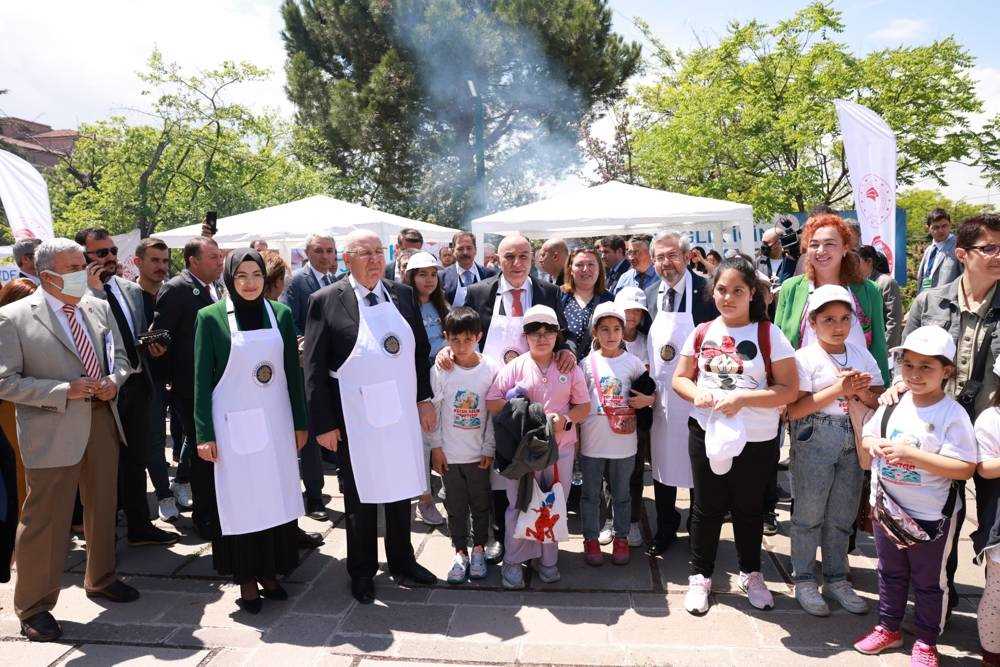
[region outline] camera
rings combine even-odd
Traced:
[[[780,233],[779,238],[783,253],[796,260],[800,257],[800,239],[801,229],[795,229],[796,221],[794,217],[785,215],[778,218],[775,227]]]

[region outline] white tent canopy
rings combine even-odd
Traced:
[[[736,247],[752,255],[754,242],[753,212],[751,206],[730,201],[691,196],[612,181],[592,188],[564,194],[472,220],[472,229],[480,240],[486,232],[503,235],[519,232],[530,238],[543,239],[554,237],[574,238],[643,233],[652,234],[663,229],[677,229],[683,231],[712,231],[716,245],[722,248]]]
[[[325,234],[340,239],[354,229],[368,229],[378,234],[384,243],[394,242],[400,230],[407,227],[419,230],[426,241],[446,243],[451,241],[455,229],[409,219],[324,195],[316,195],[304,199],[218,219],[218,233],[213,237],[222,248],[234,248],[248,245],[251,240],[263,239],[271,246],[287,250],[296,247],[303,247],[307,238],[314,234]],[[181,248],[192,238],[201,234],[201,223],[154,234],[172,248]]]

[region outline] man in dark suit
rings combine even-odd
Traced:
[[[395,246],[395,251],[393,255],[394,260],[401,251],[411,249],[417,251],[421,250],[423,246],[423,237],[419,230],[411,228],[404,228],[399,232]],[[384,277],[388,280],[392,280],[398,282],[402,282],[402,277],[398,272],[398,264],[394,261],[386,265],[384,272]]]
[[[454,250],[455,263],[443,270],[440,274],[441,284],[447,301],[454,307],[464,305],[466,290],[470,286],[496,274],[496,270],[483,267],[475,261],[477,251],[475,235],[469,232],[459,232],[453,236],[452,246]]]
[[[597,249],[600,254],[605,267],[606,277],[605,283],[610,291],[616,285],[619,279],[631,266],[626,257],[626,246],[624,238],[619,235],[610,235],[601,238],[597,245]]]
[[[223,296],[216,282],[222,274],[223,254],[214,240],[204,237],[195,237],[184,246],[183,257],[186,269],[163,285],[157,299],[151,328],[168,330],[171,338],[168,348],[166,365],[170,384],[184,423],[184,432],[194,435],[194,348],[196,315],[200,309],[213,303]],[[212,479],[213,471],[211,464],[199,458],[192,447],[188,447],[186,442],[177,471],[174,490],[179,504],[184,507],[193,501],[192,519],[196,530],[202,538],[211,539],[216,527]]]
[[[414,292],[409,286],[381,278],[385,267],[384,250],[376,233],[359,229],[348,235],[344,255],[350,276],[322,289],[311,296],[306,324],[304,367],[311,430],[323,448],[341,452],[340,477],[347,517],[347,566],[353,596],[365,605],[375,598],[373,578],[378,568],[377,540],[379,503],[385,512],[385,546],[390,573],[399,580],[408,578],[425,585],[436,581],[435,576],[417,563],[410,538],[410,500],[426,488],[426,472],[419,430],[431,431],[436,424],[430,381],[430,347]],[[395,420],[371,413],[393,409],[384,393],[390,391],[398,414]],[[412,343],[408,343],[405,328],[412,332]],[[362,497],[380,500],[363,503]],[[373,392],[365,402],[365,391]]]
[[[120,389],[118,396],[118,410],[125,436],[126,446],[119,450],[118,487],[119,504],[124,510],[127,522],[127,541],[132,546],[174,544],[179,538],[178,533],[165,531],[152,525],[146,491],[146,468],[150,446],[150,409],[154,387],[148,351],[138,343],[138,335],[148,330],[141,287],[116,275],[118,249],[108,231],[102,228],[88,228],[77,233],[75,241],[85,248],[85,256],[88,262],[88,285],[91,296],[107,302],[116,323],[131,366],[135,370]]]

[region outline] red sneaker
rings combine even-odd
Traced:
[[[917,640],[914,644],[912,650],[910,663],[911,667],[939,667],[939,659],[936,647],[926,643],[921,640]]]
[[[585,561],[588,565],[595,566],[599,566],[603,565],[604,559],[599,543],[597,539],[584,539],[584,545]]]
[[[902,637],[899,631],[894,632],[887,629],[880,625],[876,625],[870,632],[856,641],[853,647],[858,651],[864,654],[871,655],[875,655],[886,649],[902,647]]]
[[[630,561],[630,551],[627,538],[615,537],[613,543],[612,562],[616,565],[627,565]]]

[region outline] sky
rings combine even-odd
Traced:
[[[273,72],[267,81],[242,87],[233,98],[261,110],[269,107],[289,117],[294,112],[284,93],[284,52],[281,37],[280,0],[172,0],[168,3],[148,0],[33,0],[29,2],[0,2],[0,87],[10,90],[0,98],[0,116],[9,115],[42,122],[57,128],[71,128],[118,113],[140,118],[133,110],[146,106],[137,77],[154,46],[188,70],[213,67],[224,60],[249,61]],[[858,54],[893,46],[922,44],[953,34],[977,60],[973,75],[986,108],[977,123],[1000,112],[1000,44],[994,29],[1000,22],[1000,3],[989,0],[838,0],[835,6],[842,11],[848,31],[840,38]],[[756,18],[768,23],[790,16],[807,1],[765,0],[761,2],[650,0],[611,0],[616,30],[632,40],[644,41],[631,19],[639,15],[670,48],[688,49],[700,41],[711,43],[724,33],[730,21]],[[1000,190],[987,191],[976,169],[956,165],[948,167],[946,194],[975,203],[1000,203]]]

